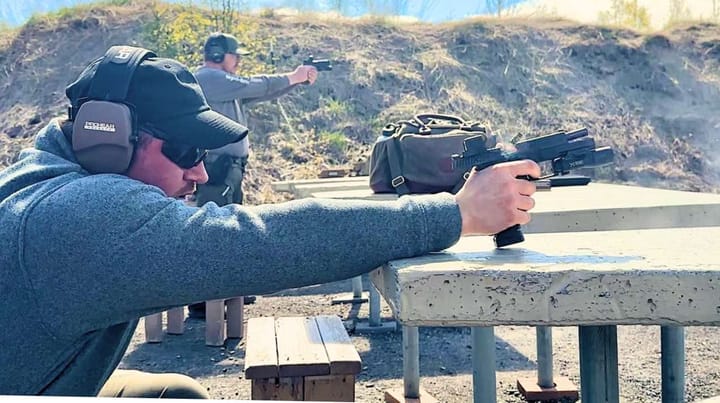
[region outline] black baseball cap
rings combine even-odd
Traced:
[[[211,110],[196,79],[186,66],[176,60],[149,56],[140,63],[132,75],[124,102],[132,106],[139,127],[148,126],[155,129],[150,133],[168,142],[179,143],[203,149],[215,149],[241,140],[249,133],[247,128],[217,112]],[[73,109],[77,110],[83,102],[88,101],[92,81],[103,58],[101,57],[90,63],[66,89],[66,94],[72,105]]]
[[[204,46],[204,51],[206,56],[210,56],[218,49],[222,50],[223,55],[227,53],[246,56],[252,53],[244,48],[242,43],[234,36],[230,34],[218,32],[214,32],[207,39]]]

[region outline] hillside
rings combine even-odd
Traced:
[[[552,20],[470,20],[453,24],[398,24],[379,19],[349,20],[312,15],[286,16],[267,14],[252,17],[259,25],[259,37],[275,37],[279,71],[290,71],[309,54],[334,59],[334,71],[322,73],[317,84],[295,91],[276,102],[258,105],[249,112],[253,150],[247,190],[251,204],[279,200],[268,188],[272,180],[315,176],[319,166],[348,164],[364,156],[384,124],[423,111],[445,112],[488,123],[506,139],[520,132],[529,136],[586,125],[600,144],[616,147],[616,164],[593,173],[600,180],[686,190],[719,192],[720,188],[719,141],[720,121],[720,26],[708,24],[686,25],[650,37],[630,31]],[[102,54],[109,45],[123,43],[146,46],[142,25],[153,17],[148,5],[120,7],[84,8],[69,16],[24,26],[0,44],[0,167],[9,165],[19,149],[32,143],[32,136],[50,119],[65,112],[64,88],[90,60]]]

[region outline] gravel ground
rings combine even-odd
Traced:
[[[357,334],[352,332],[353,322],[367,319],[367,305],[331,305],[331,301],[350,290],[350,280],[258,297],[256,304],[246,306],[245,317],[335,314],[347,321],[353,341],[363,361],[363,369],[356,382],[356,402],[382,402],[385,389],[402,388],[402,347],[401,332],[378,334]],[[153,372],[178,372],[192,376],[204,385],[214,399],[250,399],[250,382],[243,377],[244,340],[228,340],[225,347],[208,347],[204,345],[204,324],[202,320],[186,319],[186,333],[178,336],[166,335],[164,342],[156,344],[145,343],[142,320],[120,367]],[[472,373],[470,332],[468,328],[435,328],[420,328],[420,362],[421,386],[439,401],[448,403],[472,401]],[[620,326],[618,330],[621,402],[637,403],[660,402],[660,332],[657,326]],[[535,331],[532,327],[509,326],[495,328],[497,361],[498,402],[523,402],[515,386],[518,377],[534,377],[536,369]],[[686,401],[691,402],[720,394],[720,328],[691,327],[686,329]],[[579,386],[577,327],[553,328],[554,368],[556,376],[565,376]],[[384,320],[391,320],[390,308],[383,301],[382,314]]]

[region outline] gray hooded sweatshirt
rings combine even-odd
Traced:
[[[350,278],[372,270],[388,260],[418,255],[452,246],[458,239],[461,227],[460,211],[449,193],[382,202],[307,199],[279,204],[253,207],[234,205],[219,207],[211,202],[198,209],[166,196],[159,188],[123,176],[111,174],[89,175],[77,163],[56,119],[37,135],[34,148],[21,151],[18,161],[0,173],[0,295],[4,296],[0,309],[0,394],[96,395],[122,358],[140,317],[153,313],[199,301],[265,293]]]
[[[204,94],[211,109],[247,127],[245,106],[253,103],[276,99],[288,92],[297,85],[291,85],[286,75],[258,75],[247,77],[242,77],[213,67],[201,66],[194,74]],[[241,141],[227,145],[215,150],[211,150],[212,155],[226,154],[235,157],[248,157],[250,148],[248,135]]]

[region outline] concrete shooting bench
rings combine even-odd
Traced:
[[[355,400],[355,379],[361,368],[361,360],[340,319],[336,316],[317,316],[313,317],[261,317],[248,319],[247,340],[245,359],[245,377],[252,381],[251,400],[277,400],[351,402]]]
[[[445,252],[389,262],[371,274],[371,281],[390,305],[396,319],[403,325],[404,387],[403,391],[388,391],[386,398],[391,402],[420,397],[418,327],[427,326],[472,327],[474,403],[496,402],[494,337],[493,326],[528,325],[537,327],[538,380],[519,380],[517,385],[527,400],[537,400],[538,395],[578,391],[556,389],[569,386],[553,378],[551,326],[579,326],[582,403],[619,402],[616,325],[661,325],[662,355],[662,393],[664,402],[684,402],[684,325],[720,326],[720,253],[715,245],[720,232],[720,195],[592,183],[586,186],[554,188],[551,192],[537,192],[531,223],[523,228],[527,241],[501,249],[495,249],[489,237],[467,237]]]

